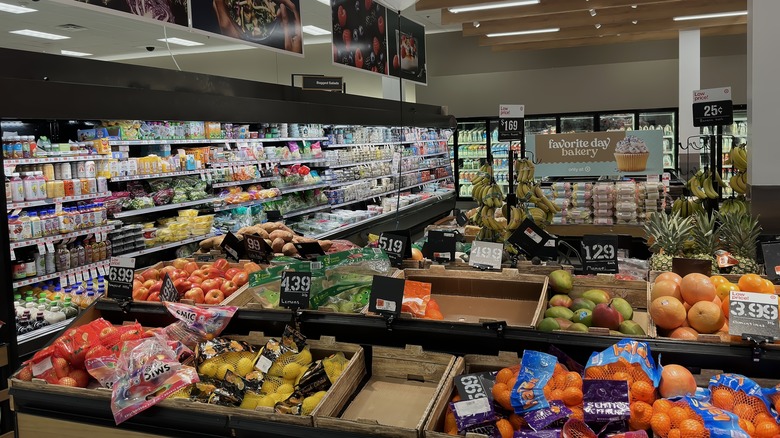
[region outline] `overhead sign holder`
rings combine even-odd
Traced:
[[[733,108],[731,87],[723,87],[719,88],[697,90],[693,92],[693,121],[695,127],[731,125],[733,122]]]
[[[335,92],[345,92],[343,77],[330,76],[314,75],[302,75],[302,90],[309,90],[324,91]]]
[[[499,107],[499,116],[498,139],[500,141],[508,141],[522,139],[524,130],[524,105],[515,105],[501,104]]]

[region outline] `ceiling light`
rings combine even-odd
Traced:
[[[158,39],[157,41],[178,45],[190,47],[193,46],[198,46],[205,45],[202,43],[174,37],[172,38],[166,38]]]
[[[468,12],[484,10],[530,5],[539,4],[541,0],[522,0],[518,1],[502,2],[493,3],[489,3],[477,5],[451,8],[447,8],[449,12],[454,13]]]
[[[638,20],[633,20],[632,23],[633,24],[635,25],[638,24]]]
[[[638,7],[638,5],[634,4],[635,5],[631,5],[632,10],[633,9],[637,9]]]
[[[66,50],[61,50],[61,54],[64,55],[77,57],[92,56],[92,54],[90,53],[74,51]]]
[[[22,6],[14,5],[4,3],[0,3],[0,12],[7,12],[15,14],[20,14],[32,12],[36,12],[38,10]]]
[[[547,29],[542,29],[523,31],[508,32],[487,34],[486,36],[491,38],[496,37],[516,36],[521,35],[525,35],[545,33],[551,33],[560,31],[560,28],[549,28]]]
[[[9,33],[20,35],[28,36],[38,38],[53,40],[69,39],[71,37],[54,34],[36,31],[27,29],[11,31]]]
[[[674,17],[673,20],[676,21],[682,21],[704,19],[719,18],[739,16],[743,16],[748,14],[748,11],[732,11],[734,12],[729,12],[706,14],[698,15],[682,16]]]
[[[479,28],[481,24],[479,21],[475,21],[474,20],[473,25],[475,28]]]
[[[316,26],[310,25],[306,25],[302,27],[302,31],[307,34],[316,36],[327,35],[331,33],[327,30],[323,29]]]
[[[599,29],[603,26],[600,24],[595,24],[595,28],[598,29]]]
[[[595,9],[590,9],[589,12],[592,17],[597,15],[597,13]]]

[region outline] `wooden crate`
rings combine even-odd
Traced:
[[[444,438],[449,436],[443,428],[446,413],[450,402],[457,392],[454,382],[456,377],[465,374],[482,372],[495,371],[520,364],[520,359],[516,353],[508,352],[499,352],[498,356],[476,355],[468,355],[457,359],[452,371],[440,394],[424,427],[424,438]]]
[[[479,324],[494,321],[505,321],[508,326],[528,328],[537,326],[541,307],[546,304],[547,276],[522,274],[516,269],[505,269],[501,271],[489,271],[449,270],[439,265],[434,265],[427,269],[416,270],[408,269],[400,273],[403,278],[432,284],[432,296],[438,303],[445,321]]]
[[[329,415],[314,415],[314,426],[357,434],[388,437],[411,438],[419,438],[437,399],[448,378],[455,363],[455,357],[447,354],[426,352],[416,346],[408,346],[404,349],[391,348],[374,346],[371,359],[371,376],[342,412]]]
[[[516,269],[521,274],[548,275],[554,271],[559,270],[565,270],[569,272],[573,272],[573,266],[569,265],[559,265],[555,264],[541,265],[534,265],[531,261],[523,260],[518,262],[516,268],[512,268],[509,263],[502,263],[502,269]],[[461,260],[457,260],[442,266],[446,269],[455,270],[463,270],[480,271],[478,269]]]

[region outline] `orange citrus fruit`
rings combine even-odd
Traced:
[[[514,430],[519,430],[526,426],[528,424],[527,423],[523,418],[518,415],[514,413],[510,415],[508,419]]]
[[[553,389],[551,393],[551,399],[554,400],[562,400],[563,398],[564,393],[563,390],[559,389]]]
[[[495,381],[498,383],[507,383],[508,381],[513,375],[512,371],[507,368],[503,368],[505,369],[502,369],[497,373]]]
[[[452,410],[448,410],[445,417],[444,430],[447,431],[453,429],[457,429],[456,419]]]
[[[578,407],[569,407],[569,408],[572,412],[571,417],[579,420],[584,421],[584,412],[582,408]]]
[[[764,420],[766,421],[757,422],[755,426],[755,430],[752,436],[756,438],[771,438],[780,433],[780,426],[773,420]]]
[[[762,288],[763,284],[763,279],[760,275],[756,274],[746,274],[741,276],[738,282],[738,286],[741,291],[752,292],[760,292]]]
[[[674,406],[668,410],[668,415],[671,422],[672,428],[679,428],[682,422],[688,419],[688,415],[686,411],[682,408],[678,406]]]
[[[752,422],[753,418],[754,418],[756,413],[751,405],[744,403],[737,403],[734,407],[733,413],[738,417]]]
[[[650,427],[653,414],[652,406],[650,404],[640,401],[638,401],[630,404],[630,411],[631,413],[629,421],[629,425],[632,430],[645,430]]]
[[[652,403],[655,399],[655,389],[652,384],[644,381],[635,381],[630,387],[630,396],[632,401],[635,400],[641,401],[647,403]]]
[[[575,372],[568,372],[566,375],[565,382],[566,388],[574,387],[582,389],[582,378],[579,373]]]
[[[740,291],[738,285],[731,283],[725,283],[716,287],[716,295],[723,301],[729,297],[731,291]]]
[[[514,429],[509,421],[505,419],[500,419],[495,424],[496,428],[499,432],[502,438],[512,438],[514,435]]]
[[[657,435],[664,436],[668,435],[671,428],[671,421],[668,415],[664,413],[654,413],[651,420],[651,428]]]
[[[681,284],[682,280],[681,276],[675,273],[671,272],[664,272],[656,277],[655,282],[670,280],[678,284]]]
[[[709,334],[714,333],[721,329],[725,321],[725,317],[721,308],[718,304],[706,301],[699,301],[692,306],[688,313],[688,320],[692,328],[701,333],[705,333]]]
[[[657,326],[663,329],[672,330],[681,326],[686,319],[686,310],[681,301],[673,297],[665,296],[654,299],[650,306],[649,312],[653,320]]]
[[[660,413],[666,414],[673,405],[669,400],[663,399],[657,399],[653,404],[654,415]]]
[[[682,297],[685,302],[692,305],[700,301],[712,301],[716,293],[715,287],[708,277],[705,275],[697,273],[692,273],[685,276],[680,286]]]
[[[718,388],[712,391],[711,400],[713,405],[718,408],[730,411],[734,410],[735,398],[732,390],[725,388]]]
[[[680,429],[681,438],[705,438],[709,436],[703,424],[696,420],[692,419],[687,419],[682,422],[679,429]]]
[[[679,429],[675,428],[670,430],[667,436],[667,438],[681,438],[681,434]]]
[[[564,403],[568,406],[577,406],[583,403],[583,394],[580,388],[574,387],[568,387],[563,390],[563,394],[562,399]]]
[[[755,432],[755,428],[752,422],[749,421],[744,419],[740,418],[738,423],[740,428],[745,432],[752,436]]]
[[[717,287],[722,284],[726,284],[731,282],[726,278],[720,275],[710,276],[710,281]]]
[[[760,292],[769,294],[773,294],[775,293],[775,289],[774,285],[771,281],[767,279],[763,279],[762,282],[762,289]]]

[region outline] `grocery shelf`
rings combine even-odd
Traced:
[[[149,140],[109,140],[109,145],[125,145],[129,146],[136,145],[180,144],[203,144],[236,143],[259,143],[270,142],[293,141],[308,141],[327,140],[327,137],[314,137],[310,138],[296,137],[294,138],[263,138],[241,139],[228,138],[218,139],[171,139]]]
[[[283,160],[278,161],[279,164],[284,166],[285,165],[304,164],[302,163],[314,164],[327,163],[327,160],[324,158],[299,158],[301,159]]]
[[[446,177],[440,178],[428,181],[422,182],[402,188],[399,190],[402,191],[408,190],[410,189],[428,184],[436,183],[445,180],[452,178],[449,176]]]
[[[266,182],[275,181],[281,179],[278,177],[264,177],[250,180],[232,181],[221,182],[211,184],[212,188],[228,187],[240,185],[245,185]]]
[[[388,195],[398,191],[394,189],[389,191],[368,196],[354,200],[345,202],[344,203],[334,204],[331,205],[332,208],[338,208],[357,203],[367,201],[371,199]]]
[[[162,205],[144,209],[122,211],[118,213],[113,214],[113,218],[119,218],[137,216],[155,212],[200,205],[212,203],[219,198],[204,198],[204,199],[179,203]]]
[[[52,163],[99,160],[107,160],[112,159],[110,155],[77,155],[72,156],[59,156],[35,158],[9,159],[3,159],[3,163],[4,167],[20,165],[30,165]]]
[[[427,154],[417,155],[411,155],[402,157],[402,159],[420,158],[424,158],[438,156],[449,154],[449,151],[442,151],[440,152]]]
[[[393,177],[397,175],[393,173],[393,174],[382,175],[380,176],[368,177],[356,180],[348,181],[333,183],[328,183],[331,188],[343,186],[358,183],[364,181],[369,181],[389,177]]]
[[[103,232],[109,232],[115,228],[112,226],[98,226],[100,227],[95,227],[76,231],[69,233],[55,235],[32,239],[16,241],[11,241],[9,245],[11,249],[33,246],[41,244],[53,243],[65,239]]]
[[[254,159],[249,160],[232,161],[222,162],[213,162],[207,163],[211,168],[234,167],[246,166],[253,165],[258,165],[261,160]]]
[[[39,282],[66,276],[73,274],[87,272],[94,268],[96,269],[100,267],[104,268],[108,266],[111,260],[105,260],[76,268],[74,268],[69,270],[26,279],[12,282],[12,287],[16,289],[21,287]]]
[[[128,253],[118,254],[116,256],[127,257],[137,257],[148,254],[172,248],[175,248],[187,244],[200,241],[207,238],[213,237],[215,233],[203,234],[205,235],[194,236],[180,241],[172,242],[148,248],[141,250]]]
[[[488,157],[485,155],[481,155],[479,156],[460,156],[457,158],[462,159],[485,159]]]
[[[400,175],[404,175],[418,172],[430,169],[440,168],[441,167],[447,167],[448,165],[446,164],[444,165],[439,165],[423,167],[415,169],[413,169],[401,172]]]
[[[206,169],[197,169],[199,170],[168,172],[162,173],[133,175],[112,177],[109,180],[113,182],[130,181],[149,179],[163,178],[170,177],[191,175],[195,175],[205,173],[210,171]]]
[[[17,354],[19,357],[23,357],[33,353],[41,348],[48,343],[50,339],[57,335],[69,325],[76,318],[74,317],[47,326],[41,329],[35,330],[22,335],[17,335]]]
[[[299,186],[285,187],[279,188],[280,193],[285,194],[297,192],[302,191],[315,189],[327,187],[330,185],[326,183],[318,183],[314,184]]]
[[[395,145],[406,144],[410,144],[415,143],[412,141],[393,141],[389,142],[384,142],[362,143],[357,143],[329,144],[325,147],[332,148],[343,148],[350,147],[373,146]]]
[[[29,201],[14,203],[7,203],[7,209],[8,211],[38,206],[51,205],[59,203],[75,202],[111,196],[111,192],[104,192],[102,193],[74,196],[52,199],[48,199],[33,201]]]
[[[317,206],[298,210],[293,210],[282,215],[284,219],[287,219],[293,217],[304,215],[331,208],[331,205],[327,204]]]
[[[366,165],[375,163],[379,163],[390,162],[394,159],[390,158],[388,159],[383,159],[368,161],[352,163],[342,164],[329,164],[328,167],[332,168],[330,169],[349,167],[362,165]]]
[[[213,207],[213,211],[216,212],[231,210],[237,208],[244,207],[248,207],[256,205],[260,205],[268,202],[277,201],[283,199],[280,197],[270,198],[258,199],[240,203],[231,204],[227,204]]]
[[[328,137],[287,137],[283,138],[263,138],[257,140],[262,140],[266,142],[272,142],[295,141],[324,141],[328,140]]]

